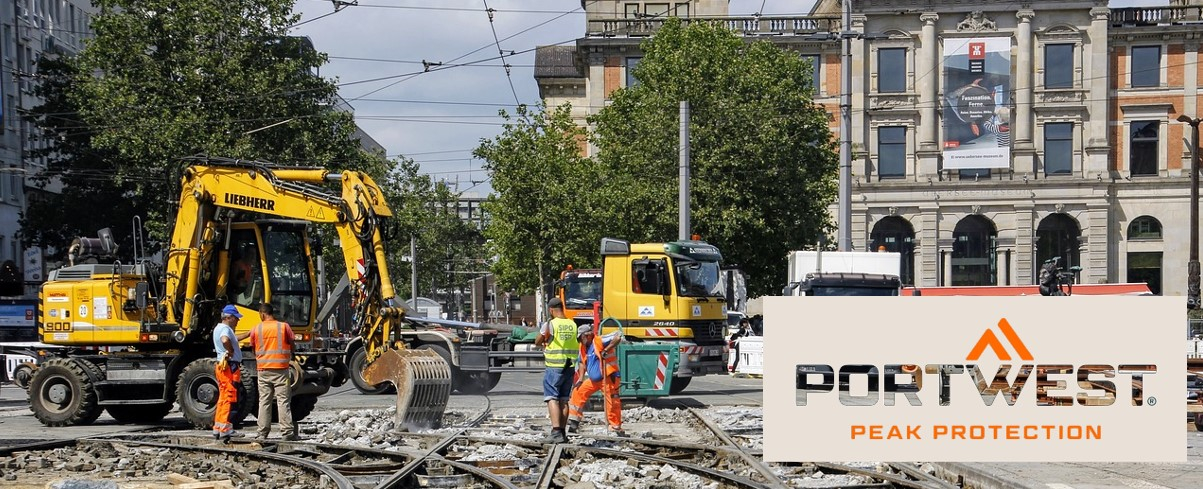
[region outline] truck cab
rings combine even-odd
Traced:
[[[726,373],[725,328],[727,305],[720,275],[721,254],[715,246],[696,240],[661,243],[636,244],[605,237],[602,241],[603,260],[602,333],[607,334],[621,327],[626,337],[632,341],[676,343],[679,348],[680,360],[673,375],[672,386],[673,394],[682,391],[693,376]]]

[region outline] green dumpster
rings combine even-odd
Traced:
[[[678,345],[674,343],[656,342],[624,342],[618,345],[618,359],[622,380],[619,391],[620,397],[644,397],[665,396],[669,394],[672,375],[678,363]]]

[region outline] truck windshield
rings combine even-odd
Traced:
[[[723,297],[724,293],[720,279],[718,262],[706,262],[675,260],[674,267],[678,294],[685,297]]]
[[[813,296],[895,296],[899,295],[898,290],[894,288],[862,287],[833,286],[827,287],[815,287],[807,291],[806,295]]]
[[[565,306],[572,308],[580,308],[583,306],[591,306],[599,300],[601,288],[601,278],[600,274],[582,274],[566,276],[564,283],[564,298]]]

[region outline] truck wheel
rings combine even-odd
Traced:
[[[177,401],[184,417],[198,429],[212,429],[215,414],[215,406],[219,397],[219,390],[215,374],[216,360],[211,358],[202,358],[194,361],[187,365],[180,375],[177,387]]]
[[[363,379],[362,372],[366,365],[366,351],[362,348],[355,350],[351,357],[349,366],[350,374],[350,379],[357,389],[364,394],[382,394],[395,391],[394,386],[387,382],[375,385],[370,384]]]
[[[254,369],[243,368],[241,385],[237,386],[238,392],[238,400],[231,412],[230,419],[232,424],[236,427],[250,416],[257,416],[258,410],[258,400],[257,379]]]
[[[1194,424],[1197,431],[1203,432],[1203,413],[1196,413],[1194,419]]]
[[[86,372],[99,369],[87,368],[90,363],[85,360],[61,358],[53,358],[45,362],[36,372],[30,382],[30,408],[38,420],[47,426],[54,427],[91,424],[98,417],[102,410],[97,403],[97,397],[92,381]]]
[[[691,381],[693,377],[683,377],[673,376],[671,380],[670,390],[670,394],[676,395],[681,393],[687,388]]]
[[[501,373],[495,373],[479,372],[470,374],[461,372],[458,385],[459,391],[465,394],[471,394],[478,395],[487,393],[493,389],[499,382],[501,378]]]
[[[309,395],[301,395],[292,397],[290,406],[294,423],[297,423],[306,418],[314,410],[318,400],[318,395],[307,394]]]
[[[28,389],[36,368],[37,367],[28,362],[24,362],[15,367],[12,375],[12,379],[15,385],[27,391]]]
[[[104,408],[117,422],[129,424],[152,424],[161,421],[172,409],[174,403],[169,403],[125,405],[111,405]]]

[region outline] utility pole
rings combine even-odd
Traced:
[[[690,186],[689,121],[689,101],[680,101],[680,118],[679,165],[679,227],[678,240],[686,240],[690,239]]]
[[[410,247],[411,277],[411,300],[413,300],[414,307],[417,307],[418,288],[417,283],[418,275],[418,271],[416,255],[416,236],[411,234]]]
[[[837,225],[838,230],[837,247],[838,251],[851,251],[851,143],[852,109],[852,77],[851,44],[852,40],[851,25],[851,0],[843,0],[841,35],[841,88],[840,109],[841,113],[840,136],[840,155],[838,183],[838,202]]]
[[[1190,237],[1189,244],[1188,278],[1187,291],[1187,309],[1196,309],[1200,307],[1200,273],[1199,250],[1199,213],[1198,209],[1199,189],[1199,124],[1203,119],[1180,115],[1177,120],[1192,125],[1192,153],[1190,174],[1191,174],[1189,226]]]

